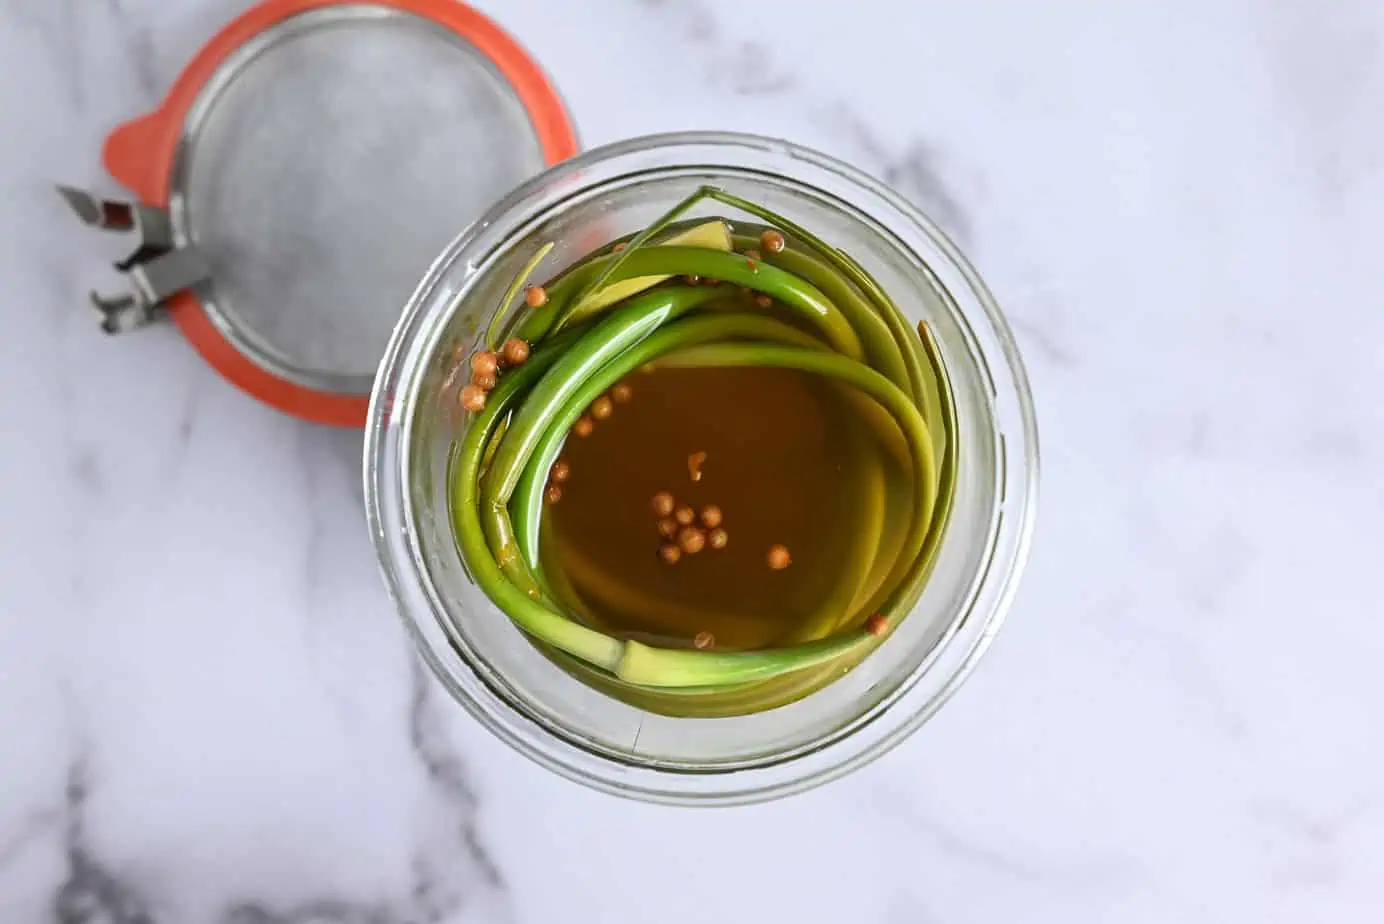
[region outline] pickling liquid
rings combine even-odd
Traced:
[[[950,495],[948,396],[935,341],[927,327],[915,327],[861,267],[800,228],[801,249],[775,228],[712,218],[666,224],[671,215],[706,196],[785,227],[791,223],[752,203],[709,188],[697,191],[644,233],[600,248],[542,285],[524,287],[520,314],[495,313],[455,400],[471,419],[455,448],[452,513],[460,554],[479,585],[555,665],[593,687],[648,712],[693,717],[746,715],[788,704],[842,677],[886,639],[922,590]],[[510,306],[548,250],[538,250],[501,301]]]
[[[746,650],[784,646],[823,636],[870,615],[858,610],[886,576],[869,561],[894,562],[912,513],[912,483],[900,461],[887,447],[892,422],[861,413],[861,400],[819,376],[772,367],[657,368],[628,377],[629,397],[584,437],[569,434],[562,458],[570,470],[558,500],[547,505],[541,558],[554,592],[577,617],[612,635],[664,646]],[[653,497],[669,491],[680,505],[719,507],[727,541],[724,548],[705,547],[670,564],[658,552],[670,540],[660,535]],[[792,558],[787,567],[770,567],[770,549],[784,546]]]

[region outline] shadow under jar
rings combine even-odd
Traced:
[[[553,168],[518,189],[458,238],[435,263],[406,308],[376,379],[364,459],[368,516],[387,583],[427,662],[452,695],[495,734],[545,766],[599,789],[642,800],[733,805],[791,794],[839,776],[884,752],[932,714],[964,678],[1002,621],[1028,550],[1037,474],[1036,425],[1025,375],[1008,329],[983,283],[941,231],[898,196],[844,164],[783,142],[751,136],[701,133],[644,138],[596,150]],[[655,485],[700,508],[715,500],[731,543],[707,548],[661,529]],[[486,409],[472,384],[475,354],[518,336],[530,354],[482,382]],[[759,435],[799,441],[800,472]],[[746,609],[716,596],[718,572]],[[691,526],[709,538],[718,524],[700,514]],[[543,285],[545,295],[526,300],[522,284]],[[776,412],[774,394],[800,410]],[[794,537],[780,552],[775,527]]]

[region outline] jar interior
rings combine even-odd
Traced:
[[[943,251],[914,250],[869,216],[826,191],[783,177],[748,170],[681,166],[636,172],[587,184],[580,174],[564,178],[560,202],[497,242],[483,260],[440,268],[423,310],[437,319],[412,348],[427,359],[404,386],[413,409],[404,426],[408,533],[432,609],[457,658],[510,707],[577,748],[623,763],[689,772],[715,772],[779,762],[821,748],[871,722],[917,682],[944,641],[964,623],[989,564],[1003,499],[1004,443],[993,411],[994,383],[959,301],[975,298],[966,281]],[[546,279],[609,240],[641,229],[704,183],[714,185],[779,212],[855,258],[877,280],[913,324],[925,320],[933,332],[952,383],[956,409],[958,455],[953,508],[931,576],[920,599],[887,641],[855,668],[804,699],[766,712],[725,718],[674,718],[637,709],[573,679],[533,646],[469,579],[457,549],[448,510],[448,478],[453,446],[465,423],[457,393],[467,380],[466,360],[509,284],[542,245],[555,244],[533,278]],[[701,203],[690,215],[743,218],[714,203]]]

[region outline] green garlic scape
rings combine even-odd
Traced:
[[[955,406],[937,344],[924,324],[915,331],[873,278],[851,258],[780,215],[714,187],[703,187],[634,237],[585,258],[545,287],[541,306],[525,305],[520,292],[552,245],[541,248],[511,285],[486,334],[489,348],[520,339],[532,350],[526,361],[503,370],[492,391],[467,406],[475,410],[453,454],[451,511],[459,551],[476,584],[542,651],[583,680],[646,709],[690,715],[731,715],[771,708],[803,696],[858,663],[916,603],[933,564],[951,505],[955,476]],[[841,587],[827,597],[792,646],[772,650],[724,651],[656,647],[606,634],[587,625],[562,576],[545,574],[542,564],[544,483],[571,430],[592,402],[640,367],[652,363],[684,367],[773,366],[819,375],[853,391],[861,427],[870,428],[905,464],[914,485],[915,506],[901,549],[884,561],[877,541],[885,504],[882,479],[867,479],[859,500],[861,547]],[[697,204],[708,199],[755,217],[781,232],[787,247],[746,256],[761,238],[733,232],[730,218],[674,223]],[[682,284],[694,276],[768,295],[779,308],[777,319],[745,299],[743,310],[725,311],[727,286]]]

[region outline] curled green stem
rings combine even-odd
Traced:
[[[768,209],[713,188],[703,188],[677,205],[620,250],[589,258],[547,286],[548,306],[509,325],[535,348],[527,364],[508,370],[463,435],[454,463],[453,517],[461,555],[480,588],[519,627],[573,672],[652,708],[687,699],[689,714],[732,714],[748,705],[789,702],[867,654],[880,635],[861,621],[875,609],[892,626],[914,603],[933,564],[952,500],[957,460],[947,436],[955,431],[955,407],[936,340],[924,325],[915,337],[897,307],[857,261]],[[773,366],[823,376],[846,388],[845,399],[867,409],[858,426],[870,421],[883,446],[902,439],[902,461],[915,494],[906,534],[882,559],[884,489],[878,460],[855,505],[860,527],[874,536],[846,564],[843,584],[784,648],[747,651],[707,651],[659,647],[610,636],[569,617],[581,600],[567,574],[550,587],[542,569],[544,538],[543,484],[571,429],[592,402],[634,370],[656,359],[660,365],[700,367]],[[723,223],[710,222],[695,233],[714,232],[717,243],[687,247],[659,236],[699,201],[713,199],[770,222],[804,245],[755,259],[721,249],[732,245]],[[657,285],[660,279],[692,275],[769,295],[785,318],[756,313],[724,285]],[[547,251],[542,249],[510,288],[507,305]],[[505,322],[499,316],[489,329],[492,338]]]

